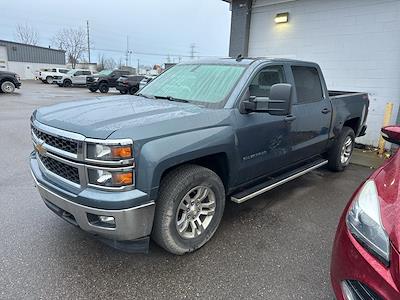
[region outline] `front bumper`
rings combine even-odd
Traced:
[[[344,288],[354,295],[357,295],[353,298],[362,300],[367,299],[400,299],[399,285],[400,284],[394,275],[399,272],[393,270],[398,268],[399,254],[392,246],[391,253],[391,264],[388,269],[382,264],[363,247],[353,237],[349,232],[345,223],[346,210],[342,217],[337,231],[332,253],[331,270],[331,280],[333,289],[338,300],[348,300],[344,295]]]
[[[80,194],[84,192],[73,194],[69,191],[63,190],[52,182],[40,168],[36,159],[31,156],[31,172],[41,196],[46,205],[55,213],[66,221],[81,228],[82,230],[99,236],[109,240],[118,241],[132,241],[146,237],[150,235],[152,228],[155,206],[154,201],[152,201],[132,207],[120,209],[114,209],[94,207],[84,205],[77,203],[81,197]],[[121,197],[118,194],[127,192],[115,192],[93,191],[93,189],[89,192],[93,201],[102,198],[104,203],[104,199],[105,193],[111,199]],[[93,221],[93,216],[107,216],[114,217],[115,223],[115,227],[112,228]],[[97,198],[96,193],[99,194]]]

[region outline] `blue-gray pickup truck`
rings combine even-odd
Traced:
[[[314,63],[283,59],[249,58],[207,60],[182,63],[166,71],[133,96],[115,96],[64,103],[37,109],[31,116],[31,131],[34,149],[30,156],[31,171],[39,192],[48,208],[65,220],[96,236],[113,247],[130,251],[147,251],[150,238],[169,252],[180,255],[200,248],[213,236],[222,218],[226,199],[241,203],[324,165],[335,171],[343,171],[349,163],[356,137],[365,134],[369,102],[367,93],[328,91],[320,67]]]

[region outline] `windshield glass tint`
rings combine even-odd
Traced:
[[[171,97],[196,102],[214,104],[219,103],[225,100],[244,71],[245,66],[195,64],[191,65],[184,65],[174,66],[151,82],[147,86],[142,89],[141,93],[146,95],[160,97]]]
[[[107,76],[112,73],[112,70],[104,70],[100,72],[99,71],[98,75],[105,76]]]

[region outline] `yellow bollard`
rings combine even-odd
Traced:
[[[390,125],[390,123],[393,111],[394,104],[390,102],[386,104],[383,123],[382,127],[384,127]],[[381,156],[383,155],[385,148],[385,140],[381,137],[380,136],[378,147],[378,155]]]

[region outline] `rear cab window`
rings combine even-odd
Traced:
[[[319,74],[318,69],[314,67],[302,66],[291,66],[294,79],[297,96],[298,104],[302,104],[320,101],[324,98],[322,86],[321,81]]]

